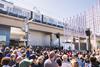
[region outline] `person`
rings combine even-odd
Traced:
[[[37,67],[37,66],[36,62],[37,58],[35,54],[31,54],[29,58],[31,60],[32,59],[33,60],[31,66],[32,67]]]
[[[39,56],[36,62],[37,63],[37,67],[44,67],[43,63],[44,61],[44,56],[40,56],[40,58]]]
[[[56,62],[58,65],[58,67],[61,67],[62,65],[62,61],[59,56],[56,60]]]
[[[4,52],[4,56],[9,57],[10,57],[10,48],[8,47],[6,47]]]
[[[77,59],[77,56],[75,54],[72,58],[71,62],[71,66],[74,67],[79,67]]]
[[[85,67],[85,61],[83,57],[83,54],[79,54],[81,55],[78,55],[78,61],[79,67]]]
[[[16,55],[14,54],[12,54],[11,57],[10,63],[9,64],[11,67],[15,65],[16,64],[15,57],[16,59]]]
[[[91,55],[86,55],[85,58],[85,67],[91,67],[90,56]]]
[[[9,66],[10,60],[10,58],[8,57],[4,57],[3,59],[2,57],[1,63],[2,67],[11,67]]]
[[[95,56],[98,62],[100,63],[100,56],[99,51],[97,51],[96,56]]]
[[[19,64],[19,67],[31,67],[32,62],[33,61],[28,59],[28,58],[23,59]]]
[[[17,57],[19,56],[22,56],[21,49],[20,47],[17,51],[17,55],[16,53]]]
[[[96,57],[92,56],[94,57],[90,57],[91,65],[91,67],[99,67],[100,63],[97,61]]]
[[[17,51],[19,50],[14,50],[12,54],[15,54],[16,57],[15,60],[18,56],[18,52]]]
[[[0,64],[2,59],[4,57],[2,52],[0,50]],[[1,67],[1,63],[0,66]]]
[[[21,62],[23,58],[20,56],[16,58],[16,65],[13,67],[19,67],[19,63]]]
[[[31,48],[27,47],[26,56],[28,59],[30,56],[30,49]]]
[[[69,62],[68,61],[68,56],[67,55],[63,55],[62,58],[63,62],[62,60],[62,66],[60,67],[71,67],[71,63]]]
[[[51,51],[48,56],[50,57],[44,62],[44,67],[57,67],[57,63],[55,61],[55,52],[53,51]]]
[[[48,59],[48,55],[46,51],[43,52],[44,60],[47,60]]]

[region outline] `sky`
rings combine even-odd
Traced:
[[[30,10],[34,10],[33,9],[35,6],[39,12],[40,10],[40,14],[41,13],[48,16],[52,17],[59,20],[63,21],[64,18],[75,16],[78,14],[82,13],[92,7],[96,2],[96,0],[7,0],[12,2],[16,5]]]

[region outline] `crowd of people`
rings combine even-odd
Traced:
[[[100,67],[100,49],[93,51],[89,52],[91,51],[83,51],[85,52],[81,51],[82,52],[77,51],[75,52],[66,50],[58,49],[48,48],[32,47],[23,47],[25,46],[17,47],[8,47],[0,46],[0,67]]]

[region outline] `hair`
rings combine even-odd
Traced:
[[[23,52],[22,57],[25,58],[26,56],[25,52],[24,54]]]
[[[62,57],[63,61],[66,59],[68,59],[68,56],[64,54]]]
[[[1,64],[2,65],[8,65],[10,62],[10,58],[8,57],[4,57],[3,59],[2,57]]]
[[[49,58],[53,58],[55,56],[55,52],[53,51],[52,50],[49,54]]]
[[[37,63],[37,64],[40,63],[40,60],[44,61],[44,56],[40,56],[39,58],[38,56]]]
[[[24,59],[20,56],[16,58],[16,62],[19,62]]]
[[[97,61],[96,57],[90,57],[90,60],[92,63]]]
[[[57,58],[56,61],[59,66],[62,66],[62,60],[59,58]]]

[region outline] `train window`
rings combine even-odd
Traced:
[[[22,11],[20,9],[16,8],[14,8],[14,13],[20,15]]]
[[[25,17],[27,17],[27,13],[25,11],[24,13]]]
[[[7,7],[7,11],[8,13],[13,12],[12,8],[11,7]]]
[[[33,15],[34,17],[33,16],[34,21],[41,22],[42,17],[41,14],[34,13]]]
[[[1,4],[0,2],[0,8],[4,8],[4,4]]]
[[[13,13],[17,14],[17,11],[14,7],[13,9]]]
[[[47,22],[52,23],[54,22],[53,19],[49,18],[49,21]]]
[[[7,12],[9,9],[9,7],[7,7]]]
[[[7,7],[7,11],[8,13],[10,8],[8,7]]]
[[[18,9],[18,14],[19,16],[22,12],[22,10]]]
[[[22,11],[21,9],[19,15],[22,16]]]
[[[43,22],[46,23],[48,22],[48,17],[43,15]]]
[[[28,19],[31,18],[31,12],[27,12]]]
[[[22,16],[24,16],[24,9],[22,12]]]
[[[24,10],[22,16],[26,17],[26,12]]]

